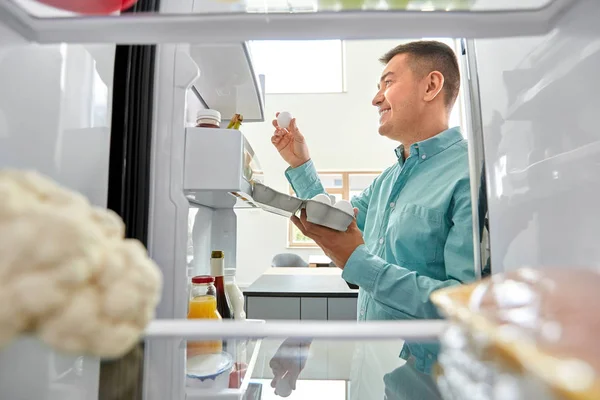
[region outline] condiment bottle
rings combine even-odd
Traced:
[[[220,128],[221,119],[221,115],[219,111],[210,109],[202,109],[197,112],[196,127],[216,128]]]
[[[230,319],[234,317],[230,300],[225,288],[224,277],[224,251],[213,251],[211,255],[211,274],[215,279],[215,283],[217,303],[217,310],[223,319]]]
[[[244,297],[243,293],[240,289],[236,283],[235,276],[235,269],[227,269],[225,272],[225,289],[228,295],[233,309],[234,319],[245,320],[246,316],[244,308]]]

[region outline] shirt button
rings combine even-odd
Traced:
[[[383,244],[384,243],[384,239],[382,238],[380,238],[379,241],[380,244]]]
[[[393,202],[392,203],[391,201],[390,206],[392,209],[395,205],[395,203]]]
[[[363,316],[364,316],[365,312],[364,309],[361,309],[360,311],[360,315]]]
[[[423,160],[426,159],[426,155],[424,153],[421,157]]]

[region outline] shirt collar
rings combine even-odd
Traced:
[[[463,139],[461,132],[459,127],[453,127],[425,140],[411,144],[409,153],[411,156],[418,155],[421,162],[432,157],[453,145]],[[402,144],[395,149],[396,155],[400,163],[404,164],[404,155],[403,157],[405,146]]]

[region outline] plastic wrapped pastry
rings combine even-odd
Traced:
[[[443,289],[432,294],[432,300],[450,320],[450,326],[441,339],[442,349],[439,359],[438,382],[447,399],[578,399],[600,399],[600,346],[596,337],[600,329],[600,273],[593,269],[566,268],[538,270],[525,268],[500,275],[469,285]]]

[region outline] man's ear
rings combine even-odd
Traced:
[[[431,71],[425,79],[426,89],[424,99],[426,102],[432,101],[436,98],[443,88],[444,84],[444,76],[438,71]]]

